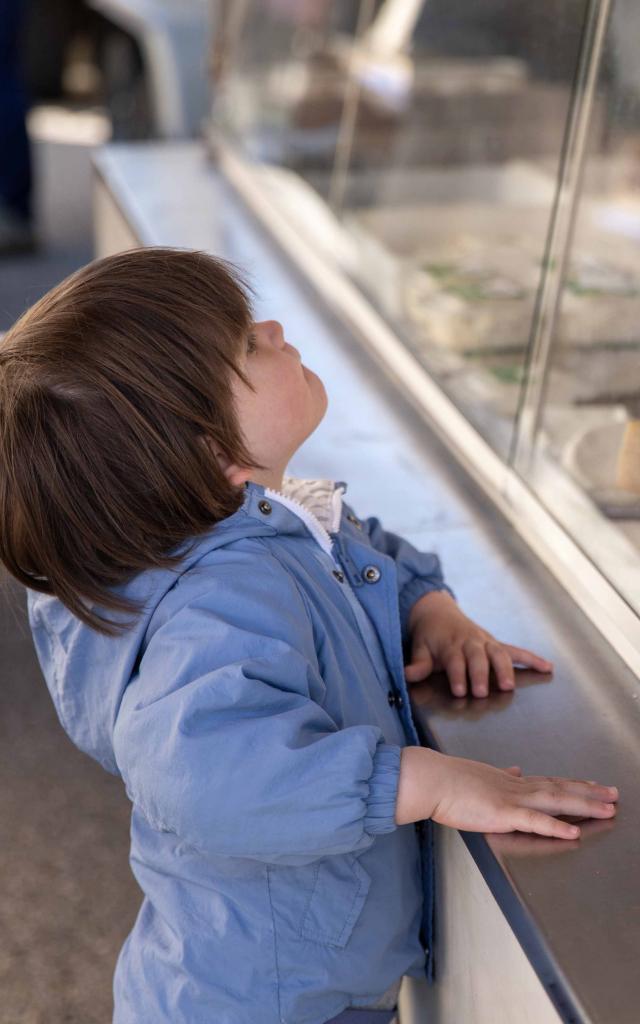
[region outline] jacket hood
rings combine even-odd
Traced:
[[[109,637],[90,628],[69,611],[59,599],[27,588],[28,615],[38,660],[62,725],[75,744],[113,774],[119,775],[112,744],[113,730],[124,691],[137,669],[149,623],[158,605],[180,577],[209,552],[245,538],[286,534],[310,535],[322,545],[332,528],[339,529],[342,494],[347,488],[345,481],[310,480],[284,476],[282,492],[273,490],[253,481],[246,481],[243,502],[236,512],[217,523],[208,531],[176,548],[175,552],[185,551],[183,560],[174,569],[152,569],[138,574],[115,591],[145,605],[133,628],[117,637]],[[277,499],[266,517],[259,504],[273,498]]]

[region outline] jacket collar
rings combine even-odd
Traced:
[[[330,553],[333,542],[332,535],[339,530],[342,507],[342,494],[348,489],[345,481],[315,480],[287,477],[282,482],[290,494],[270,489],[254,481],[245,481],[243,502],[234,513],[218,522],[202,534],[181,543],[169,553],[183,556],[178,566],[171,572],[178,576],[186,571],[210,551],[249,537],[284,535],[312,536],[323,549]],[[151,570],[135,577],[134,582],[124,585],[127,594],[138,585],[145,588],[155,585],[156,578],[159,586],[163,586],[167,570]],[[266,499],[268,506],[260,507]]]
[[[269,499],[278,501],[303,520],[312,535],[324,550],[330,553],[333,543],[331,535],[339,530],[342,510],[342,495],[346,489],[346,483],[342,481],[337,482],[330,479],[307,479],[290,476],[284,476],[281,490],[266,488],[265,493]]]
[[[247,514],[258,518],[272,527],[274,532],[304,534],[308,531],[322,548],[330,554],[333,543],[331,535],[339,530],[342,511],[342,496],[348,487],[346,482],[323,478],[300,478],[292,476],[283,476],[282,490],[273,489],[252,481],[245,482],[245,497],[242,507]]]

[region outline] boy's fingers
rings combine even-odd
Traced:
[[[406,678],[412,681],[417,681],[427,677],[433,669],[433,659],[429,657],[422,657],[422,658],[414,660],[405,666],[405,674]]]
[[[550,790],[538,789],[521,797],[521,802],[524,806],[553,815],[565,814],[581,817],[609,818],[615,814],[615,807],[611,800],[591,799],[583,794],[577,794],[571,791],[557,792]]]
[[[490,666],[485,648],[481,646],[473,647],[470,646],[467,660],[472,692],[475,697],[484,697],[488,695],[489,687],[489,672]]]
[[[505,648],[497,642],[490,644],[486,644],[494,671],[499,689],[510,690],[515,687],[515,680],[512,660],[509,654]]]
[[[545,783],[547,790],[556,790],[559,786],[566,792],[580,795],[588,799],[603,800],[610,802],[618,799],[618,792],[617,787],[611,787],[588,780],[559,777],[527,776],[526,781],[542,787]]]
[[[542,671],[549,671],[553,669],[553,662],[526,649],[508,644],[503,644],[509,653],[513,661],[521,663],[527,667],[531,667],[536,668]]]
[[[503,770],[506,772],[513,775],[520,776],[522,775],[522,769],[518,766],[511,766]]]
[[[568,839],[577,839],[581,833],[578,826],[569,824],[540,811],[523,807],[514,827],[517,831],[531,832],[542,835]]]
[[[452,693],[456,696],[461,697],[466,695],[467,691],[466,666],[466,662],[463,654],[458,651],[450,656],[446,664],[446,669],[449,680]]]

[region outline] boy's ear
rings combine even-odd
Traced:
[[[228,462],[227,459],[227,465],[222,467],[225,475],[232,484],[237,487],[242,486],[247,480],[251,479],[251,470],[247,468],[238,466],[237,464]]]
[[[229,481],[235,486],[241,486],[246,480],[251,478],[250,470],[231,462],[228,456],[223,452],[217,449],[211,439],[203,435],[200,440],[207,445],[210,451],[216,458],[220,467]]]

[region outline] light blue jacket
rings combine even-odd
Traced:
[[[114,978],[115,1024],[322,1024],[347,1007],[370,1004],[403,974],[432,978],[433,902],[432,824],[396,826],[394,816],[402,746],[418,743],[402,667],[409,609],[423,593],[446,587],[437,555],[420,552],[371,517],[361,521],[341,497],[346,483],[329,481],[338,501],[339,528],[330,534],[330,551],[309,527],[310,521],[259,483],[247,482],[242,507],[196,540],[176,571],[144,571],[119,590],[147,604],[135,629],[114,639],[87,628],[56,599],[28,590],[29,619],[39,660],[62,725],[76,745],[123,779],[132,807],[130,864],[144,896],[135,924],[119,955]]]

